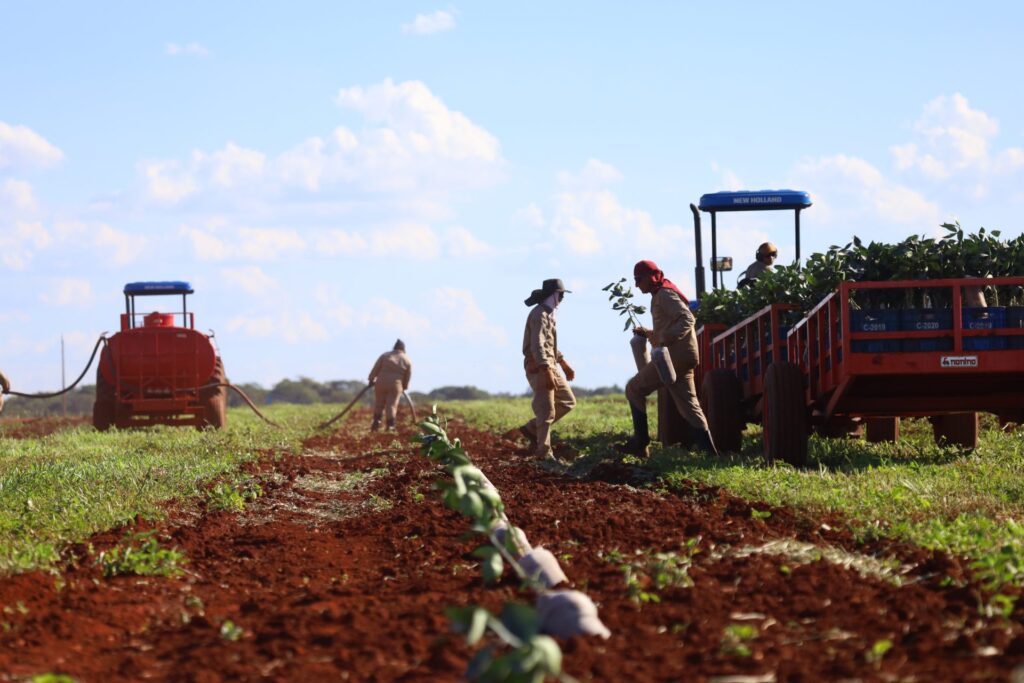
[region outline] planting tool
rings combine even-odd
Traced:
[[[371,382],[360,391],[346,406],[342,411],[329,420],[317,426],[317,429],[324,429],[326,428],[344,416],[355,404],[374,384]]]
[[[411,412],[411,416],[414,423],[417,423],[418,421],[414,404],[411,398],[407,392],[403,390],[403,396],[406,400],[409,406]]]

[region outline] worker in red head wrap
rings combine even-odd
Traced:
[[[696,445],[709,453],[716,453],[706,420],[697,398],[694,381],[694,370],[699,361],[695,329],[695,319],[681,290],[669,280],[653,261],[645,260],[637,263],[634,268],[635,283],[641,292],[651,295],[651,312],[654,328],[635,327],[634,334],[646,337],[654,349],[651,360],[626,384],[626,395],[630,405],[635,434],[620,449],[626,452],[646,457],[650,440],[646,410],[646,397],[663,386],[667,388],[679,412],[694,429]]]

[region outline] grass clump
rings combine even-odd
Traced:
[[[96,561],[102,568],[104,576],[130,575],[149,576],[179,576],[183,571],[182,567],[187,561],[184,554],[176,549],[166,548],[159,543],[154,531],[149,531],[131,535],[125,539],[126,543],[100,553]]]

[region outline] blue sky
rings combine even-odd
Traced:
[[[231,379],[270,385],[285,377],[363,378],[378,354],[402,337],[414,362],[414,389],[469,383],[493,391],[524,391],[520,347],[526,295],[545,278],[562,277],[574,291],[559,312],[560,343],[584,387],[625,383],[633,366],[626,338],[599,287],[629,273],[636,259],[652,258],[689,293],[693,288],[693,237],[688,204],[707,191],[788,187],[810,192],[816,204],[803,215],[803,253],[859,237],[888,240],[932,231],[949,218],[1018,235],[1024,200],[1024,101],[1018,83],[1024,8],[1010,3],[932,3],[925,9],[894,3],[629,3],[497,3],[185,2],[0,2],[0,365],[22,392],[59,386],[59,337],[67,341],[69,374],[82,366],[99,332],[116,330],[124,282],[151,279],[191,280],[198,327],[214,330]],[[719,248],[744,268],[758,243],[769,238],[792,258],[791,215],[767,212],[723,217]]]

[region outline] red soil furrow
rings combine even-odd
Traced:
[[[190,559],[182,577],[103,577],[83,545],[70,552],[72,561],[58,576],[38,572],[0,579],[0,671],[10,680],[47,671],[67,672],[82,681],[184,680],[458,680],[472,652],[446,625],[446,606],[479,603],[495,610],[506,600],[531,601],[508,576],[498,587],[484,588],[469,552],[481,541],[466,537],[467,522],[442,506],[430,485],[441,473],[408,443],[409,435],[367,434],[359,413],[341,431],[308,440],[305,454],[266,460],[252,467],[264,480],[265,495],[239,514],[173,509],[157,529],[166,544],[178,546]],[[666,492],[597,480],[579,481],[535,467],[515,445],[455,422],[449,428],[502,493],[511,521],[558,556],[572,583],[595,599],[612,639],[564,641],[566,671],[582,680],[703,680],[727,674],[775,674],[777,680],[1004,680],[1024,659],[1024,632],[1018,619],[998,621],[979,618],[980,592],[967,582],[958,561],[899,545],[878,546],[911,568],[902,587],[821,561],[805,564],[773,555],[732,556],[728,550],[785,538],[861,551],[837,519],[812,519],[791,510],[773,509],[769,519],[752,518],[750,504],[713,489]],[[670,552],[697,535],[701,539],[689,573],[694,585],[657,591],[660,601],[640,604],[628,598],[621,568],[600,557],[616,550],[628,559],[638,548]],[[733,624],[753,624],[756,636],[737,645],[725,635]],[[124,528],[91,539],[97,553],[120,540]],[[616,481],[629,477],[629,469],[609,464],[600,477]],[[892,648],[876,663],[868,653],[878,640],[891,640]],[[944,587],[948,576],[963,587]],[[140,520],[131,531],[150,528]]]

